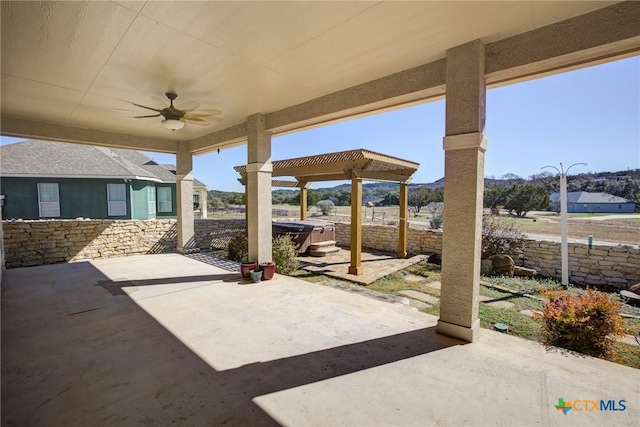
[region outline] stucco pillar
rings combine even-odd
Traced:
[[[188,150],[188,146],[184,144],[179,147],[176,159],[177,166],[176,171],[177,213],[177,253],[188,253],[199,252],[195,245],[194,234],[193,176],[192,155]]]
[[[271,134],[265,130],[265,117],[259,113],[249,117],[247,122],[248,144],[248,155],[246,193],[246,208],[249,260],[260,262],[272,262],[272,205],[271,184],[272,174],[271,151]]]
[[[300,219],[304,221],[305,220],[307,220],[308,200],[307,201],[309,183],[302,183],[304,184],[300,186]]]
[[[445,175],[443,229],[442,278],[440,317],[437,328],[439,333],[472,342],[478,338],[479,328],[478,314],[484,172],[484,156],[487,141],[484,137],[486,88],[484,74],[484,45],[478,40],[448,50],[446,72],[446,134],[443,145],[445,152]]]
[[[408,182],[400,183],[399,198],[399,223],[398,230],[399,228],[398,237],[398,258],[406,258],[408,252],[407,247],[408,219],[407,221],[408,207]]]
[[[208,214],[208,197],[207,190],[205,189],[201,189],[200,192],[200,204],[201,218],[207,218]]]
[[[351,177],[351,234],[350,247],[351,263],[348,270],[349,274],[358,275],[363,275],[363,269],[361,260],[362,232],[362,179],[355,174],[352,170]]]

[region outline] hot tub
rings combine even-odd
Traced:
[[[276,222],[272,222],[272,231],[274,236],[287,235],[291,236],[294,242],[298,245],[298,253],[306,253],[311,245],[315,243],[319,243],[329,241],[335,241],[335,224],[327,221],[308,221],[298,221]]]

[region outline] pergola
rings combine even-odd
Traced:
[[[293,176],[297,181],[272,180],[272,187],[300,187],[300,218],[304,221],[307,217],[307,191],[311,182],[342,180],[351,180],[351,263],[349,269],[349,274],[360,275],[364,272],[361,261],[362,227],[362,180],[398,182],[400,186],[399,233],[398,240],[398,257],[403,258],[407,256],[407,241],[408,183],[420,164],[414,162],[363,149],[352,150],[276,161],[272,161],[272,177]],[[247,164],[233,168],[241,175],[240,182],[247,185]]]

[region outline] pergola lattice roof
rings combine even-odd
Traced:
[[[271,176],[276,177],[291,176],[296,178],[297,182],[278,180],[273,181],[274,186],[283,187],[300,186],[309,182],[339,180],[350,180],[352,172],[364,179],[398,182],[408,182],[413,174],[419,167],[418,163],[364,149],[356,149],[347,151],[323,154],[276,161],[272,162],[273,171]],[[242,177],[240,181],[244,183],[246,178],[246,165],[233,167]]]

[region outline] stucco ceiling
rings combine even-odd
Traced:
[[[271,112],[444,57],[446,49],[476,39],[489,43],[616,3],[591,1],[551,2],[526,1],[512,2],[178,2],[95,1],[91,2],[2,2],[1,55],[2,86],[1,113],[9,116],[148,137],[189,140],[244,121],[250,114]],[[161,126],[159,118],[134,119],[127,116],[149,114],[128,102],[153,105],[151,96],[163,97],[167,89],[178,92],[177,104],[195,99],[205,109],[221,109],[224,121],[205,127],[189,125],[174,134]]]

